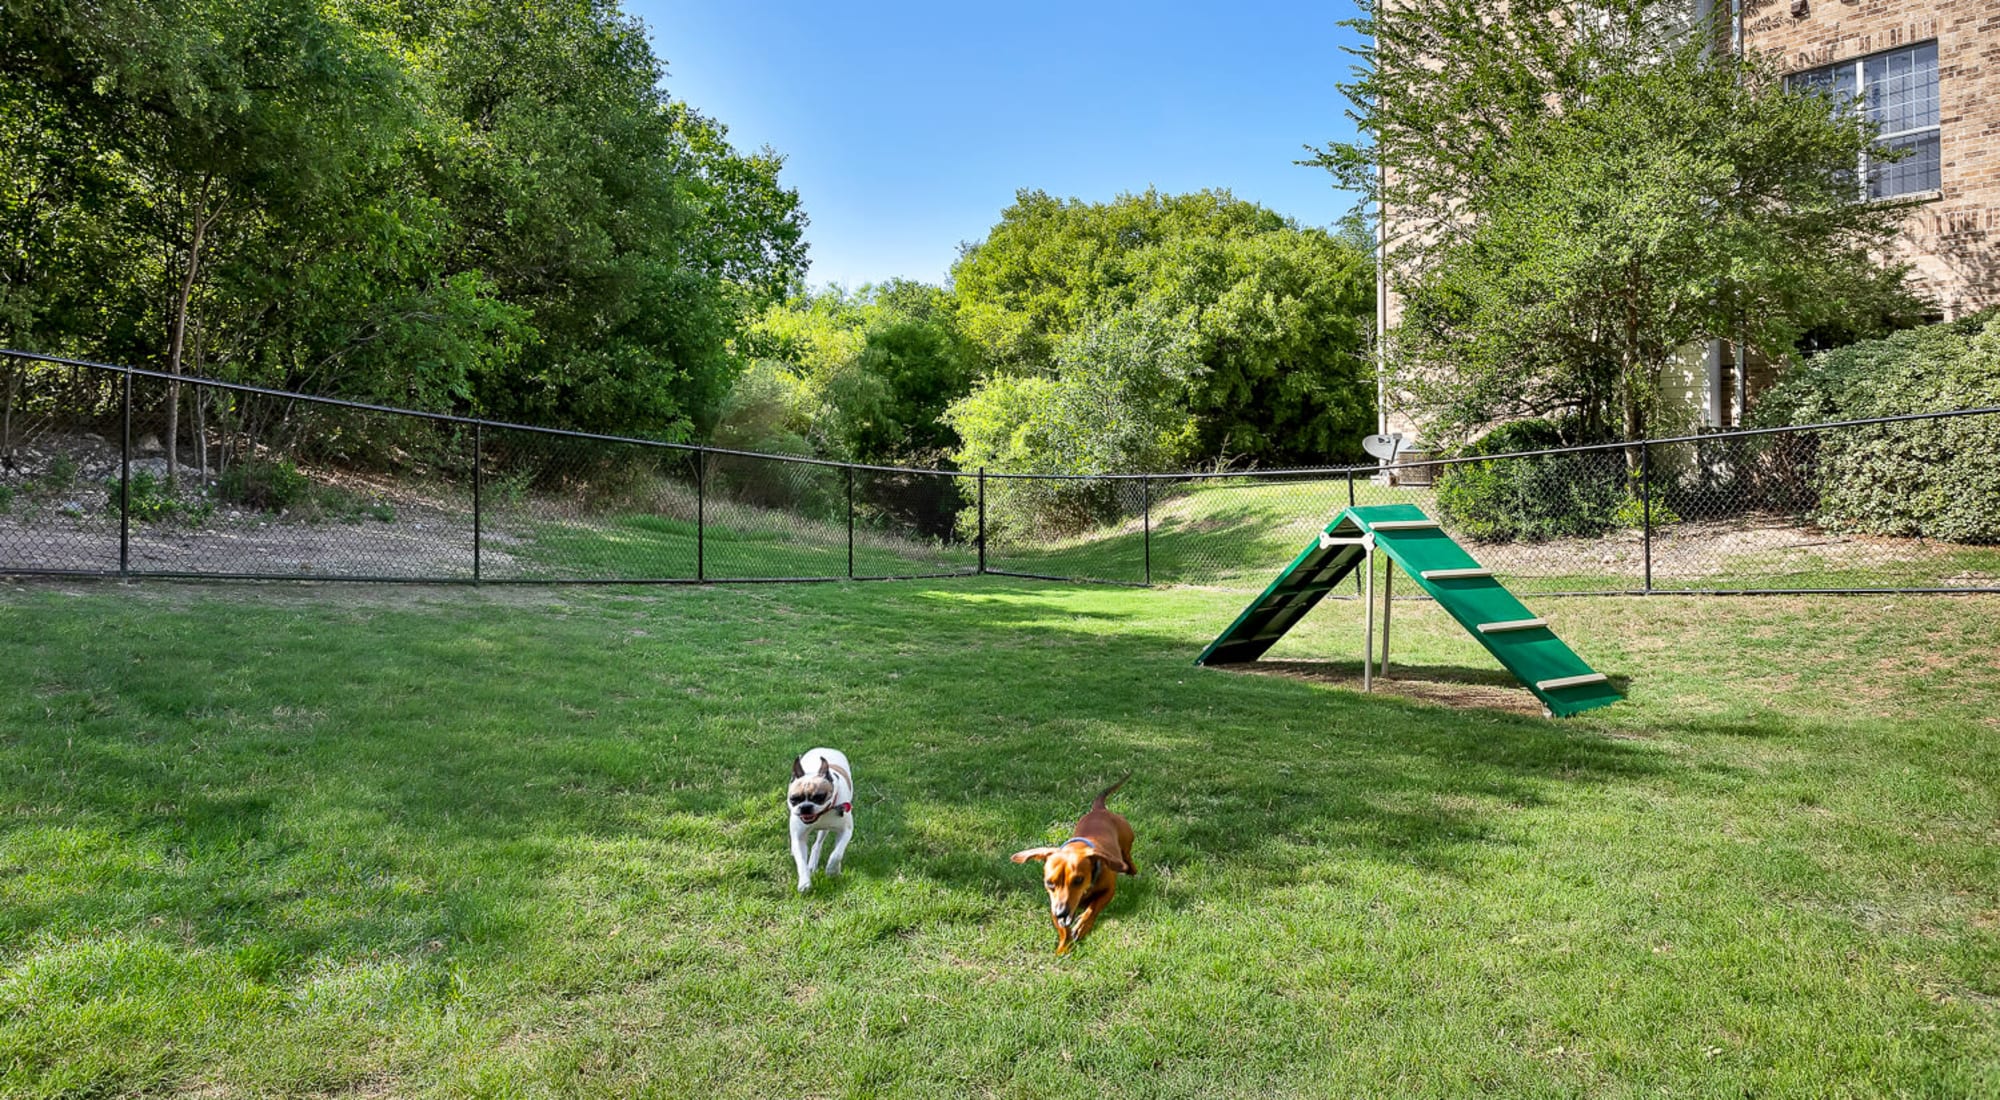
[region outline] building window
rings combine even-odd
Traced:
[[[1909,150],[1909,154],[1896,161],[1872,155],[1864,156],[1858,170],[1868,198],[1886,198],[1937,191],[1941,184],[1938,57],[1934,41],[1799,73],[1788,78],[1792,85],[1819,90],[1839,103],[1843,110],[1859,109],[1880,128],[1874,150]]]

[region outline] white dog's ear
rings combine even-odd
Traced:
[[[1028,849],[1014,853],[1011,858],[1014,863],[1023,863],[1031,860],[1040,861],[1044,860],[1059,849],[1052,847],[1041,847]]]
[[[822,757],[819,760],[818,773],[821,777],[831,779],[832,775],[829,759]]]
[[[802,778],[805,774],[802,764],[802,757],[795,757],[792,767],[792,774],[794,778]]]

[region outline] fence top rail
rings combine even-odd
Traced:
[[[1477,455],[1464,455],[1383,463],[1369,463],[1337,466],[1205,471],[1159,471],[1139,473],[1048,474],[987,472],[986,477],[1056,481],[1109,480],[1191,481],[1243,478],[1331,479],[1390,470],[1416,469],[1506,459],[1519,459],[1588,452],[1616,451],[1688,443],[1709,443],[1769,435],[1798,434],[1915,421],[1927,421],[1976,416],[2000,416],[2000,405],[1966,408],[1861,419],[1727,431]]]
[[[478,427],[605,442],[889,474],[1021,480],[1070,481],[1168,480],[1187,481],[1233,478],[1341,478],[1390,470],[1416,469],[1476,462],[1627,449],[1672,444],[1713,442],[1778,434],[1798,434],[1844,428],[2000,414],[2000,405],[1858,419],[1622,441],[1471,456],[1457,456],[1389,463],[1370,463],[1301,468],[1224,471],[1166,471],[1126,473],[1046,474],[871,465],[792,455],[784,455],[490,420],[281,390],[202,377],[45,354],[0,348],[0,357],[91,369],[301,402]]]
[[[491,429],[535,433],[561,437],[723,455],[896,474],[921,474],[962,477],[974,476],[971,472],[925,468],[870,465],[800,456],[772,454],[635,437],[484,419],[282,390],[197,376],[7,349],[0,349],[0,356],[84,368],[307,403]]]
[[[1975,407],[1850,420],[1822,422],[1622,441],[1535,450],[1464,456],[1457,456],[1380,465],[1372,464],[1356,469],[1365,470],[1415,468],[1502,459],[1537,457],[1593,451],[1616,451],[1634,448],[1689,443],[1707,443],[1771,435],[1799,434],[1905,422],[1938,420],[1967,417],[2000,415],[2000,406]]]

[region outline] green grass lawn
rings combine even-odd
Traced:
[[[793,579],[845,578],[851,573],[858,578],[901,577],[973,572],[977,566],[976,550],[969,547],[941,547],[861,529],[856,531],[850,559],[847,528],[777,513],[738,509],[739,524],[711,523],[698,536],[695,522],[670,517],[635,514],[612,515],[593,522],[543,522],[525,527],[509,551],[516,565],[495,570],[494,576],[533,579],[616,578],[695,579],[699,552],[701,575],[711,580],[788,578]]]
[[[1392,692],[1354,693],[1357,605],[1330,602],[1272,654],[1292,676],[1193,669],[1188,661],[1238,611],[1243,592],[1121,590],[977,578],[917,583],[638,590],[48,585],[0,589],[0,1096],[383,1096],[1995,1096],[2000,1083],[2000,598],[1567,599],[1536,606],[1589,661],[1627,684],[1630,701],[1563,724],[1515,714],[1491,660],[1428,603],[1397,608]],[[1035,869],[1007,862],[1016,848],[1061,840],[1095,789],[1133,771],[1114,804],[1134,821],[1139,866],[1090,940],[1058,959]],[[847,875],[796,894],[780,807],[791,754],[820,743],[850,754],[860,789]],[[1503,709],[1447,709],[1409,696],[1485,698]]]

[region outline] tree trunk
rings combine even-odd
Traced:
[[[208,438],[206,433],[205,402],[202,391],[197,387],[194,394],[194,409],[196,421],[196,435],[198,484],[205,486],[208,482]]]
[[[1629,442],[1642,439],[1646,430],[1645,405],[1646,395],[1642,391],[1644,354],[1640,344],[1638,305],[1638,273],[1635,267],[1630,273],[1626,296],[1623,338],[1621,342],[1620,357],[1624,439]],[[1628,487],[1636,489],[1640,478],[1643,461],[1643,447],[1629,446],[1624,449]]]
[[[168,366],[168,374],[178,377],[181,373],[188,312],[199,269],[201,246],[211,215],[206,203],[213,175],[205,173],[194,201],[192,230],[183,278],[174,306]],[[164,439],[166,451],[169,492],[177,492],[179,487],[179,466],[178,445],[180,386],[177,380],[170,380],[168,386],[167,417]]]
[[[7,377],[4,401],[4,408],[0,408],[0,455],[11,459],[13,454],[11,427],[12,413],[18,386],[19,368],[14,362],[10,361],[7,366]]]

